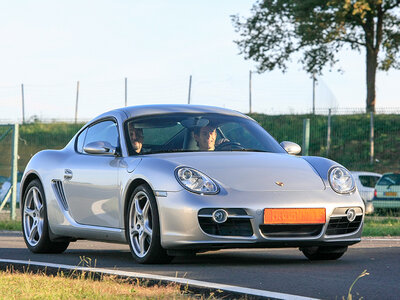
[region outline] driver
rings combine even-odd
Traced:
[[[215,144],[217,136],[216,127],[209,125],[208,126],[200,127],[195,127],[194,133],[194,137],[200,150],[203,151],[214,151],[215,149]]]
[[[143,133],[143,129],[141,128],[134,128],[133,123],[129,123],[128,126],[129,138],[130,136],[131,144],[133,149],[136,153],[140,153],[142,149],[143,141],[144,138]]]

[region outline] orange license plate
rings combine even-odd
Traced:
[[[325,208],[268,208],[264,210],[264,224],[321,224],[325,223],[326,217],[326,213]]]
[[[384,192],[384,195],[387,196],[397,196],[397,192]]]

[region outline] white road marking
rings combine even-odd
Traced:
[[[100,268],[85,267],[41,262],[33,261],[0,259],[0,263],[11,263],[22,264],[53,268],[60,269],[64,269],[73,271],[75,270],[87,272],[94,272],[112,275],[137,278],[172,282],[184,285],[188,285],[201,288],[221,290],[231,292],[235,292],[255,296],[288,300],[317,300],[316,298],[312,298],[288,294],[241,287],[237,286],[214,283],[183,278],[172,277],[166,276],[143,273],[123,271]]]
[[[362,238],[362,241],[400,241],[400,239],[398,238]]]

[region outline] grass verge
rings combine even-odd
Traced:
[[[366,217],[364,225],[363,236],[400,236],[400,218],[386,217],[388,218],[382,217]]]
[[[0,230],[18,231],[20,231],[22,230],[21,225],[21,221],[4,220],[0,220]]]
[[[193,299],[195,298],[184,293],[177,284],[172,284],[165,286],[156,285],[148,287],[144,284],[134,283],[111,276],[104,276],[99,280],[95,280],[84,275],[80,275],[76,279],[61,273],[56,276],[52,275],[48,276],[43,273],[38,273],[26,272],[24,273],[8,271],[0,271],[0,299]]]

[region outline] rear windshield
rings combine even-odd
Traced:
[[[359,177],[361,183],[364,187],[368,187],[372,188],[375,187],[375,186],[377,182],[380,178],[379,176],[361,175]]]
[[[378,181],[377,185],[383,186],[392,185],[400,185],[400,174],[386,174],[381,177],[382,178]]]

